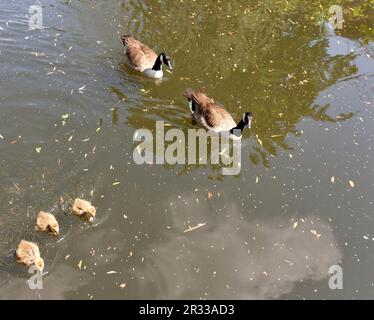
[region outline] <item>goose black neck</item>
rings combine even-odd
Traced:
[[[230,132],[230,133],[239,137],[242,135],[242,131],[243,131],[246,125],[246,124],[242,119],[237,125],[237,126],[231,129]]]
[[[152,70],[159,71],[161,70],[162,62],[161,57],[162,59],[162,54],[160,54],[157,58],[153,67],[152,66]]]

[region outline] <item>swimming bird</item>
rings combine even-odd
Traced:
[[[55,217],[51,214],[46,212],[40,211],[37,217],[37,225],[40,231],[46,231],[54,235],[59,235],[59,225]]]
[[[88,221],[92,222],[94,219],[96,215],[96,209],[95,207],[91,205],[91,203],[85,200],[77,198],[78,199],[75,199],[72,210],[77,215],[87,219]]]
[[[16,250],[16,254],[17,262],[24,264],[29,267],[35,265],[35,266],[38,270],[42,272],[44,268],[44,260],[41,258],[39,248],[36,244],[25,240],[21,240]]]
[[[233,119],[229,112],[228,112],[222,107],[216,104],[213,99],[209,98],[206,94],[201,91],[195,91],[189,88],[185,90],[184,95],[188,99],[191,112],[194,120],[207,129],[216,133],[224,131],[230,131],[230,138],[235,139],[239,139],[242,137],[242,133],[245,127],[250,128],[253,116],[250,112],[243,113],[243,117],[237,124]]]
[[[121,38],[124,46],[126,47],[125,53],[127,57],[132,68],[144,74],[149,77],[158,79],[163,77],[162,63],[168,66],[171,71],[172,67],[169,56],[165,52],[158,55],[150,48],[139,41],[135,39],[130,35],[123,35]]]

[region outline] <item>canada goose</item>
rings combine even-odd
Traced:
[[[38,246],[34,243],[25,240],[21,240],[16,250],[16,254],[17,262],[24,264],[29,267],[33,265],[40,271],[42,272],[44,268],[44,261],[40,256],[40,252]]]
[[[78,199],[75,199],[73,206],[73,211],[75,214],[85,218],[89,221],[92,222],[94,219],[96,215],[96,209],[95,207],[91,205],[91,203],[85,200],[77,198]]]
[[[55,217],[51,214],[46,212],[40,211],[37,217],[37,225],[40,231],[46,231],[54,235],[59,235],[59,225]]]
[[[251,128],[252,115],[250,112],[246,112],[240,122],[236,124],[231,115],[223,108],[215,103],[213,99],[209,98],[204,92],[196,92],[191,89],[185,89],[184,96],[188,98],[190,109],[194,119],[201,125],[207,129],[217,133],[223,131],[230,131],[230,138],[235,139],[240,139],[242,136],[242,132],[245,127]]]
[[[163,77],[162,63],[166,64],[172,71],[172,67],[169,56],[165,52],[158,55],[151,49],[139,41],[135,39],[130,35],[125,35],[121,37],[121,38],[126,50],[125,52],[131,66],[134,69],[145,74],[145,75],[149,77],[158,79]]]

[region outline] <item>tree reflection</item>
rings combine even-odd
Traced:
[[[311,118],[317,121],[330,122],[343,121],[353,116],[350,110],[340,115],[329,115],[329,105],[318,105],[315,101],[319,94],[339,81],[356,73],[358,68],[354,65],[355,54],[330,57],[327,52],[328,44],[322,22],[328,19],[328,7],[340,1],[318,1],[311,3],[298,0],[283,2],[273,0],[257,1],[216,1],[212,2],[168,1],[157,2],[146,0],[132,3],[134,16],[128,24],[128,30],[144,42],[155,47],[156,51],[168,49],[176,64],[176,70],[165,85],[145,82],[146,93],[143,101],[129,101],[130,106],[127,124],[135,128],[145,127],[151,130],[154,126],[154,120],[164,119],[176,127],[191,127],[187,104],[180,95],[187,86],[197,88],[204,86],[215,100],[222,103],[235,119],[239,119],[244,111],[250,110],[254,115],[255,120],[251,130],[244,135],[244,139],[254,138],[248,157],[253,164],[270,165],[270,156],[276,156],[279,149],[292,149],[287,141],[287,137],[299,134],[297,124],[304,118]],[[365,24],[368,7],[364,2],[343,1],[344,16],[350,27],[338,32],[343,36],[370,39],[371,33],[356,25]],[[355,8],[361,12],[361,16],[354,17],[349,8]],[[137,27],[135,21],[142,21],[142,28]],[[159,97],[155,103],[147,98]],[[145,113],[143,103],[148,106]]]

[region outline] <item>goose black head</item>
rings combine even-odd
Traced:
[[[251,124],[253,117],[252,113],[248,112],[246,112],[243,116],[243,120],[245,124],[248,128],[251,128]]]
[[[161,53],[161,59],[164,64],[171,70],[173,69],[172,65],[171,64],[170,57],[165,53]]]

